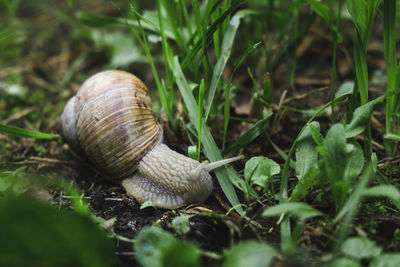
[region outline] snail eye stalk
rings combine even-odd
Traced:
[[[234,157],[226,159],[225,159],[210,163],[207,161],[204,162],[199,165],[192,173],[192,180],[194,181],[198,179],[200,175],[201,170],[205,169],[208,173],[209,172],[213,170],[222,166],[230,163],[244,158],[243,154],[239,156]]]

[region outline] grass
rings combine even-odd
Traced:
[[[391,0],[303,1],[232,1],[228,0],[188,1],[159,0],[149,6],[139,1],[112,2],[115,12],[112,16],[81,10],[79,2],[70,0],[64,3],[72,12],[60,16],[76,29],[62,45],[77,53],[57,84],[66,92],[90,74],[84,63],[96,57],[90,50],[74,50],[71,43],[94,47],[99,39],[94,38],[95,34],[108,34],[118,28],[124,37],[115,41],[132,40],[131,46],[143,53],[142,59],[150,69],[142,74],[150,74],[157,89],[158,100],[153,101],[168,118],[168,126],[176,135],[183,128],[191,146],[196,147],[194,157],[199,160],[203,155],[212,162],[234,154],[243,153],[248,157],[242,174],[229,165],[215,171],[219,187],[229,203],[227,214],[211,210],[209,216],[238,216],[241,220],[239,232],[251,228],[260,239],[232,244],[223,252],[216,253],[202,249],[188,239],[182,225],[174,228],[175,236],[155,227],[140,231],[133,243],[137,261],[144,266],[164,265],[167,258],[176,264],[199,266],[201,257],[229,266],[238,266],[245,258],[247,262],[269,262],[274,258],[291,259],[300,251],[310,225],[322,223],[331,229],[330,245],[321,249],[321,256],[318,261],[333,266],[371,264],[395,264],[400,262],[400,254],[394,253],[371,232],[366,232],[362,238],[356,237],[358,226],[369,220],[359,215],[366,201],[372,201],[376,198],[387,198],[387,217],[398,216],[400,205],[400,192],[395,186],[397,177],[386,175],[381,163],[398,154],[399,131],[398,127],[400,70],[396,55],[399,25],[398,4]],[[14,110],[1,111],[3,121],[16,113],[22,114],[13,125],[0,124],[0,130],[14,147],[16,138],[43,139],[59,139],[48,121],[62,108],[46,98],[47,91],[40,87],[39,102],[50,110],[31,116],[23,115],[32,92],[13,96],[10,85],[31,86],[22,73],[16,76],[6,75],[0,85],[4,96],[1,104],[16,106]],[[2,20],[0,24],[0,48],[10,49],[13,53],[0,56],[2,66],[20,66],[20,58],[26,56],[18,44],[17,35],[5,27],[24,21],[17,8],[25,7],[18,1],[0,0]],[[14,189],[25,182],[21,175],[29,172],[25,166],[14,171],[5,159],[5,170],[0,177],[0,193],[5,204],[9,196],[25,193]],[[327,76],[330,99],[310,95],[298,97],[317,87],[311,84],[302,85],[301,78]],[[385,62],[385,85],[374,90],[373,70],[382,65],[373,65],[371,58]],[[93,218],[89,206],[80,199],[76,191],[69,192],[76,197],[72,207],[79,216]],[[106,221],[97,218],[101,228],[116,239],[132,241],[113,232]],[[371,118],[382,111],[382,102],[385,106],[383,113],[385,122],[382,129],[373,125]],[[117,62],[110,56],[94,69],[108,68],[110,62]],[[380,50],[371,55],[371,40],[380,45]],[[65,101],[68,94],[53,91],[54,96]],[[133,68],[138,63],[132,61],[117,68]],[[286,93],[297,100],[284,105]],[[354,87],[341,86],[348,79],[353,81]],[[265,231],[265,220],[274,225],[269,231]],[[62,215],[79,224],[75,215]],[[351,33],[344,31],[344,24],[353,26]],[[275,238],[279,238],[279,246],[268,243]],[[305,117],[290,110],[304,110]],[[179,217],[183,224],[190,223],[184,216]],[[370,205],[366,212],[375,213],[374,207]],[[44,151],[50,151],[50,147],[40,143]],[[351,63],[343,61],[344,55],[351,59]],[[344,66],[352,70],[343,75]],[[360,247],[366,248],[363,254],[356,249]],[[381,141],[386,150],[378,149]],[[91,223],[86,221],[80,227],[86,227]],[[321,51],[322,63],[316,56]],[[396,249],[400,245],[391,239]],[[2,152],[9,148],[3,143]],[[317,103],[317,108],[312,109],[312,103]]]

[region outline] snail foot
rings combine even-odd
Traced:
[[[125,189],[128,195],[136,199],[141,204],[147,201],[151,201],[156,207],[160,208],[173,209],[181,207],[186,204],[180,196],[168,189],[160,186],[145,178],[136,173],[132,177],[122,180],[122,185]]]

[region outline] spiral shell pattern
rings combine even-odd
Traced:
[[[150,97],[146,86],[135,75],[122,71],[103,71],[92,76],[83,83],[76,96],[75,110],[76,130],[78,142],[91,162],[107,175],[112,175],[112,178],[122,178],[132,174],[137,168],[138,163],[145,154],[162,140],[162,129],[153,116]]]

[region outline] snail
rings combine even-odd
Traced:
[[[124,71],[110,70],[97,73],[87,79],[81,86],[77,94],[68,101],[61,116],[62,136],[74,151],[84,154],[89,160],[104,176],[120,180],[128,195],[135,198],[139,203],[150,201],[157,207],[171,209],[178,208],[191,203],[199,203],[205,201],[211,193],[213,186],[212,178],[209,171],[238,159],[242,157],[226,159],[211,163],[205,162],[201,163],[174,151],[163,143],[163,131],[161,127],[156,121],[152,112],[148,89],[142,81],[134,75]]]

